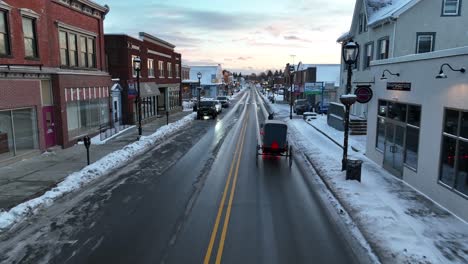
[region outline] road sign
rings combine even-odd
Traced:
[[[371,86],[357,86],[359,87],[355,90],[355,94],[357,97],[357,102],[361,103],[362,104],[368,103],[372,98],[373,96],[373,92],[370,87]]]

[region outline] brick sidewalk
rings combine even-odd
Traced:
[[[40,195],[62,181],[65,177],[74,172],[81,170],[87,165],[86,154],[86,148],[82,145],[76,145],[70,148],[57,150],[39,155],[10,164],[0,168],[0,210],[6,210],[24,201]],[[110,140],[105,145],[92,145],[90,149],[90,155],[91,163],[98,160],[111,152],[121,149],[128,144],[136,141],[138,135],[137,128],[135,127]],[[143,125],[143,135],[149,135],[155,132],[159,128],[167,124],[165,116]],[[192,112],[177,112],[169,116],[169,122],[172,123],[181,119]]]

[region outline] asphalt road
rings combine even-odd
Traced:
[[[338,234],[315,193],[319,190],[307,182],[294,162],[290,168],[286,158],[278,160],[264,160],[260,158],[256,165],[257,125],[263,121],[255,91],[248,91],[236,110],[225,113],[216,120],[198,120],[187,130],[170,138],[136,161],[105,179],[91,185],[81,192],[70,195],[6,235],[0,236],[0,261],[7,263],[245,263],[355,263],[354,258],[343,239]]]

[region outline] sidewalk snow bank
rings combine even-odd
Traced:
[[[73,173],[68,176],[54,188],[48,191],[41,196],[18,205],[8,211],[0,212],[0,230],[5,229],[27,217],[33,215],[41,208],[50,206],[57,199],[84,186],[90,182],[126,164],[137,156],[145,152],[153,146],[159,140],[179,130],[191,122],[195,119],[196,114],[193,113],[180,120],[160,128],[150,136],[141,137],[139,141],[133,143],[126,146],[122,149],[111,153],[101,159],[77,172]]]

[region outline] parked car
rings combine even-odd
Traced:
[[[218,100],[212,100],[215,102],[215,106],[218,114],[222,112],[222,103]]]
[[[216,102],[212,100],[207,100],[205,101],[201,101],[199,107],[198,105],[197,114],[197,119],[201,119],[206,116],[210,116],[215,119],[218,114],[216,106]]]
[[[322,107],[322,105],[321,102],[318,102],[315,107],[315,111],[320,114],[326,114],[328,113],[329,103],[325,102]]]
[[[219,96],[218,95],[217,100],[221,102],[222,106],[222,107],[226,108],[229,107],[229,98],[226,96]]]
[[[294,101],[293,110],[297,115],[301,115],[305,112],[307,112],[309,111],[311,107],[307,99],[298,99]]]

